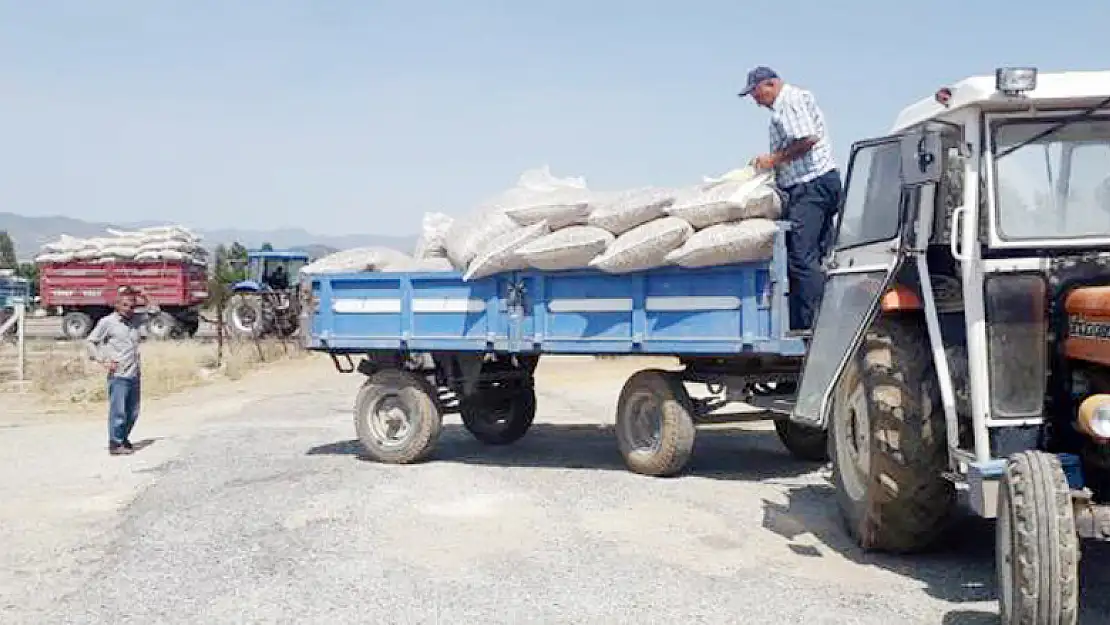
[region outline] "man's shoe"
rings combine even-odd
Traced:
[[[133,451],[134,449],[133,444],[127,439],[126,439],[122,442],[121,446],[125,449]]]
[[[130,455],[134,453],[133,449],[127,447],[122,444],[110,444],[109,448],[109,452],[111,456],[126,455]]]

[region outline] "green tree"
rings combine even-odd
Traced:
[[[260,250],[266,252],[274,251],[274,249],[272,245],[268,242],[264,242],[261,246]]]
[[[19,266],[13,242],[7,231],[0,231],[0,269],[15,269]]]
[[[39,269],[37,264],[33,263],[20,263],[16,269],[16,275],[29,280],[30,295],[35,298],[39,293]]]

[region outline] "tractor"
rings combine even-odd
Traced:
[[[226,324],[235,336],[250,338],[260,338],[269,336],[290,337],[298,331],[300,317],[299,276],[301,268],[309,261],[308,255],[300,251],[280,250],[253,250],[248,252],[246,263],[247,278],[231,285],[231,295],[225,313]]]
[[[790,421],[826,430],[838,502],[847,530],[864,549],[908,553],[932,547],[950,527],[960,490],[974,514],[994,519],[998,594],[1002,623],[1076,624],[1079,610],[1079,563],[1082,544],[1110,539],[1110,71],[1041,73],[1034,68],[1005,68],[946,86],[901,112],[890,135],[853,144],[834,246],[826,262],[827,282]]]

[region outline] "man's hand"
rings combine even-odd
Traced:
[[[104,360],[100,362],[105,368],[109,374],[114,374],[118,367],[118,362],[114,360]]]
[[[766,170],[772,169],[776,165],[778,160],[775,154],[768,153],[755,157],[749,164],[757,169]]]

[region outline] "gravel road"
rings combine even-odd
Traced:
[[[676,479],[651,479],[624,471],[609,427],[619,386],[631,370],[628,363],[553,359],[540,366],[538,423],[525,439],[510,448],[486,448],[469,437],[451,416],[434,460],[417,466],[383,466],[358,459],[349,410],[359,379],[336,374],[324,360],[283,364],[245,380],[191,391],[147,406],[134,437],[147,446],[131,458],[111,458],[104,451],[102,422],[94,416],[10,412],[0,433],[0,451],[6,460],[0,472],[0,623],[277,623],[474,624],[576,623],[795,623],[818,624],[995,623],[991,525],[965,520],[943,552],[913,559],[862,555],[844,539],[822,468],[791,460],[765,424],[700,430],[691,473]],[[1085,623],[1110,622],[1110,605],[1097,591],[1110,580],[1104,549],[1085,558]]]

